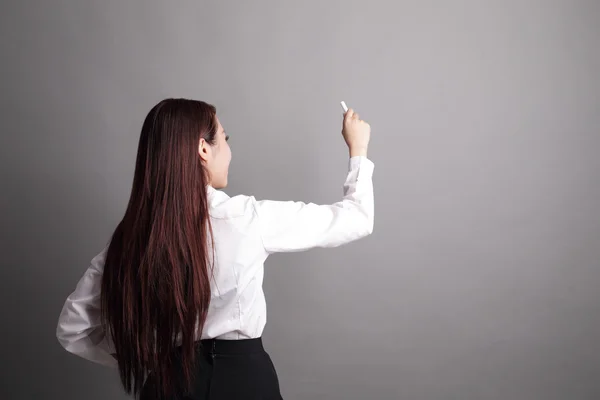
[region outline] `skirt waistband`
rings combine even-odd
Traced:
[[[198,342],[199,346],[202,350],[211,354],[246,354],[263,352],[265,351],[263,345],[262,338],[260,338],[233,340],[213,339],[204,339]]]

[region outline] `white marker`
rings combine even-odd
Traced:
[[[348,107],[347,107],[345,102],[343,101],[341,101],[341,105],[345,113],[346,112],[348,111]]]

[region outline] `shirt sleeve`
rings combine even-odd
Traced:
[[[343,197],[341,201],[330,205],[320,205],[300,202],[263,200],[254,202],[255,211],[259,222],[261,235],[265,249],[268,253],[301,251],[316,247],[336,247],[364,237],[372,233],[374,224],[374,199],[372,178],[374,167],[373,162],[362,156],[349,158],[349,170],[343,188]]]
[[[56,333],[59,342],[66,350],[85,359],[110,367],[117,367],[117,361],[112,355],[110,343],[101,325],[100,306],[101,283],[106,249],[91,260],[91,264],[77,284],[74,292],[69,295],[65,302],[59,317]]]

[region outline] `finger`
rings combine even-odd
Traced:
[[[354,110],[351,108],[345,113],[344,118],[346,120],[350,119],[352,118],[354,114]]]

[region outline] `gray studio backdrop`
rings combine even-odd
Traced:
[[[69,355],[53,336],[61,305],[122,216],[128,199],[139,132],[146,112],[163,97],[190,97],[213,102],[230,137],[233,153],[228,194],[246,193],[263,198],[331,203],[340,199],[347,165],[347,151],[340,135],[343,99],[373,125],[371,158],[375,163],[376,223],[372,237],[337,249],[278,255],[268,259],[265,284],[269,313],[264,339],[278,369],[285,399],[420,399],[577,400],[600,398],[600,80],[600,3],[596,1],[382,1],[69,1],[11,1],[0,5],[1,83],[1,215],[2,399],[123,399],[116,372]]]

